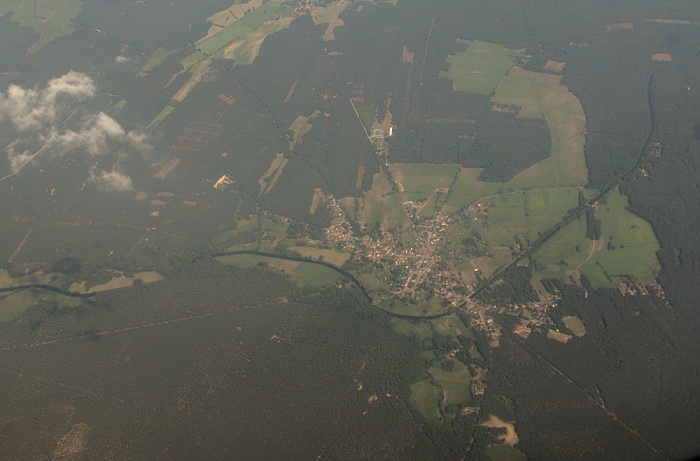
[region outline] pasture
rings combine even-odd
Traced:
[[[603,245],[581,269],[588,275],[589,266],[598,264],[608,276],[615,276],[628,275],[646,284],[653,283],[655,279],[654,272],[659,269],[659,264],[656,254],[660,247],[650,224],[643,219],[628,210],[628,199],[615,190],[607,198],[607,203],[598,205],[598,215],[601,221],[602,234],[601,238]]]
[[[70,35],[74,32],[73,21],[80,14],[82,6],[82,0],[38,0],[34,1],[18,0],[7,0],[0,3],[0,17],[12,12],[11,19],[22,26],[34,29],[40,36],[39,41],[27,52],[32,52],[42,47],[52,40],[61,36]]]
[[[321,259],[340,268],[349,258],[351,254],[333,250],[316,248],[305,246],[294,246],[287,249],[297,252],[305,257],[316,259]]]
[[[439,400],[438,402],[439,393],[438,388],[432,384],[430,380],[427,379],[414,383],[410,387],[410,399],[412,406],[418,410],[428,421],[434,424],[439,424],[441,421],[441,417],[439,411]]]
[[[450,403],[463,404],[467,402],[470,396],[470,387],[471,377],[468,367],[462,363],[456,360],[450,360],[454,365],[453,371],[448,371],[439,366],[434,366],[427,370],[432,376],[436,383],[442,387],[444,396],[443,406],[449,405]]]
[[[500,44],[478,41],[458,40],[458,44],[467,46],[467,50],[448,56],[447,61],[450,65],[449,71],[440,73],[440,77],[447,77],[453,81],[453,86],[456,91],[468,93],[474,93],[488,96],[492,94],[501,80],[505,77],[508,71],[522,54],[522,51],[509,49]]]
[[[362,221],[365,225],[371,225],[377,222],[385,229],[397,226],[403,226],[409,223],[408,217],[399,200],[398,194],[394,193],[388,180],[385,175],[381,173],[377,173],[374,177],[372,189],[365,195]]]
[[[586,127],[585,114],[579,100],[561,82],[561,76],[528,71],[514,66],[497,87],[493,99],[495,103],[519,107],[518,117],[544,119],[549,127],[552,143],[550,157],[518,174],[508,183],[509,187],[517,188],[538,187],[554,187],[584,185],[588,179],[588,172],[585,161],[584,150]]]
[[[399,188],[402,198],[409,200],[427,200],[436,189],[448,189],[454,180],[455,176],[459,173],[461,167],[454,165],[416,164],[400,163],[390,164],[389,169],[395,182],[400,184]]]
[[[265,25],[284,18],[291,17],[293,10],[278,0],[274,0],[266,3],[257,8],[253,9],[243,16],[237,19],[215,33],[207,36],[195,43],[195,46],[207,56],[211,56],[223,49],[228,45],[239,40],[248,34]]]
[[[567,329],[569,329],[575,336],[580,337],[584,336],[586,333],[586,328],[578,317],[572,316],[567,316],[562,319]]]

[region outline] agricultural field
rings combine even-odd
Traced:
[[[492,95],[497,86],[517,60],[522,55],[521,51],[508,49],[499,44],[479,41],[457,40],[458,44],[467,47],[466,51],[462,51],[448,57],[447,61],[450,65],[449,71],[440,73],[440,77],[447,77],[453,81],[454,89],[461,92],[481,94],[487,96]]]
[[[80,14],[82,6],[82,0],[37,0],[33,1],[19,0],[7,0],[0,3],[0,17],[11,12],[11,19],[23,26],[34,29],[40,36],[39,40],[26,53],[32,53],[58,37],[70,35],[74,33],[73,20]]]
[[[593,241],[586,238],[586,217],[576,220],[564,228],[537,251],[534,256],[542,269],[541,278],[557,277],[566,280],[567,275],[575,275],[576,270],[586,275],[594,287],[612,287],[614,277],[628,276],[645,284],[650,284],[654,282],[659,263],[656,254],[660,246],[649,223],[627,210],[629,200],[616,190],[610,194],[605,202],[597,205],[597,215],[601,222],[601,240]]]
[[[305,246],[293,246],[288,248],[289,251],[294,251],[300,254],[304,257],[306,257],[325,261],[337,267],[341,267],[349,258],[350,254],[341,252],[334,250],[324,249]]]
[[[374,177],[372,189],[366,193],[363,202],[364,203],[361,222],[369,226],[377,223],[386,229],[396,226],[403,226],[408,224],[409,220],[407,215],[400,202],[398,194],[394,192],[389,181],[383,173],[377,173]]]
[[[447,190],[451,185],[460,170],[459,166],[451,165],[439,165],[396,163],[389,166],[393,179],[397,184],[403,200],[424,200],[431,196],[436,189],[443,189]]]
[[[282,2],[278,0],[272,0],[261,5],[257,8],[251,8],[245,15],[234,20],[224,27],[214,33],[210,33],[194,45],[207,56],[211,56],[215,54],[231,43],[235,42],[264,25],[291,16],[292,10]]]
[[[518,107],[518,117],[527,118],[544,119],[550,131],[552,145],[550,157],[531,167],[516,176],[510,181],[509,186],[515,188],[538,187],[556,187],[585,185],[589,179],[585,159],[584,150],[586,127],[586,117],[580,102],[561,82],[561,76],[528,71],[514,66],[496,89],[493,102]]]
[[[421,317],[424,316],[430,316],[445,313],[448,309],[439,298],[434,297],[428,300],[423,299],[419,300],[411,299],[410,301],[403,299],[395,298],[384,301],[378,305],[379,307],[386,311],[402,315]]]

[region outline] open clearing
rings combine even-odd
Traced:
[[[369,226],[377,222],[386,230],[395,226],[403,226],[408,224],[409,220],[399,200],[399,195],[392,190],[389,181],[383,173],[377,173],[374,176],[372,189],[365,195],[364,202],[363,214],[361,222]]]
[[[498,86],[493,101],[500,104],[519,106],[518,118],[543,118],[549,127],[552,144],[550,157],[518,174],[508,183],[509,187],[517,188],[532,187],[553,187],[583,185],[587,184],[588,174],[584,153],[586,122],[585,114],[579,100],[561,82],[561,76],[528,71],[514,66]]]
[[[467,46],[467,50],[448,56],[447,61],[450,65],[449,71],[440,73],[440,77],[447,77],[452,80],[456,91],[479,94],[489,96],[521,55],[522,51],[509,49],[500,44],[478,41],[458,40],[458,44]]]
[[[322,258],[322,260],[340,268],[349,258],[350,254],[334,250],[324,249],[302,246],[294,246],[288,248],[288,250],[297,252],[305,257],[316,259]]]
[[[440,423],[441,419],[439,413],[438,400],[439,392],[438,388],[431,383],[430,380],[426,379],[415,383],[410,386],[410,399],[412,406],[418,410],[427,420],[434,424]]]
[[[491,461],[527,461],[527,457],[522,453],[509,444],[495,444],[497,445],[492,445],[486,449],[486,453]]]
[[[453,165],[416,164],[396,163],[389,166],[394,181],[401,184],[403,190],[400,195],[406,200],[425,200],[437,189],[443,189],[447,190],[460,170],[459,166]]]
[[[519,438],[514,428],[514,424],[506,422],[499,418],[491,414],[489,420],[483,423],[482,422],[482,426],[494,428],[505,428],[507,433],[503,436],[501,436],[505,443],[512,446],[517,444],[519,442]]]
[[[438,366],[431,367],[428,371],[433,377],[435,381],[442,387],[444,396],[443,405],[447,405],[451,403],[460,404],[464,404],[469,400],[470,394],[470,387],[471,377],[468,367],[459,361],[451,360],[455,368],[451,371],[447,371]]]
[[[195,46],[207,56],[213,55],[231,43],[241,39],[241,38],[268,23],[292,16],[293,10],[287,6],[282,4],[281,0],[272,0],[254,9],[247,14],[231,22],[225,27],[213,34],[207,34],[207,36],[196,43]]]
[[[320,115],[320,111],[314,110],[310,116],[305,116],[301,115],[296,118],[294,122],[290,125],[289,129],[293,131],[294,135],[293,140],[289,141],[290,150],[293,150],[294,146],[302,140],[303,136],[309,132],[313,126],[310,121],[314,119]]]
[[[345,25],[344,21],[338,17],[351,3],[345,0],[341,0],[330,2],[325,6],[314,5],[311,10],[312,18],[315,24],[328,24],[328,28],[324,31],[323,38],[324,41],[330,41],[335,40],[334,28]]]
[[[544,69],[554,72],[556,72],[560,73],[564,70],[566,63],[552,60],[550,60],[545,64]]]
[[[573,338],[573,336],[557,331],[553,330],[549,330],[546,338],[553,339],[564,344],[569,343],[567,342]]]
[[[628,210],[628,198],[615,190],[607,198],[606,204],[600,204],[598,208],[598,215],[601,221],[601,239],[603,243],[602,248],[593,255],[588,262],[581,267],[582,271],[588,275],[588,269],[597,263],[610,276],[628,275],[646,284],[652,284],[655,280],[654,272],[659,269],[659,263],[655,253],[661,248],[649,223]]]
[[[270,166],[266,172],[258,181],[260,188],[260,194],[266,194],[270,192],[283,172],[284,168],[288,162],[288,160],[282,153],[278,153],[272,161]]]
[[[578,317],[574,316],[567,316],[563,318],[563,320],[566,326],[575,336],[580,337],[585,336],[586,331],[585,327],[582,322]]]
[[[651,56],[651,60],[656,61],[660,61],[671,62],[672,60],[672,56],[671,54],[663,53],[656,53]]]

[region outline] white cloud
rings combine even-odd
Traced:
[[[25,89],[14,84],[9,86],[7,92],[0,94],[0,121],[8,118],[18,131],[23,132],[34,130],[39,130],[53,124],[63,105],[73,102],[80,102],[94,97],[96,90],[94,82],[88,75],[72,71],[63,76],[50,80],[44,89]]]
[[[132,178],[116,170],[104,171],[96,175],[92,174],[89,181],[96,183],[102,188],[114,191],[129,191],[133,190]]]
[[[131,58],[121,55],[117,55],[115,58],[115,62],[118,64],[125,63],[131,60],[129,59]]]
[[[0,92],[0,122],[7,121],[16,129],[18,140],[22,141],[21,145],[43,145],[38,152],[15,152],[13,148],[7,148],[7,157],[13,172],[17,171],[39,152],[43,155],[61,156],[71,151],[82,150],[92,156],[105,156],[116,152],[125,153],[145,153],[151,149],[147,135],[139,131],[127,131],[115,120],[103,112],[86,115],[84,109],[74,115],[79,103],[90,100],[96,95],[97,89],[95,83],[91,77],[85,74],[72,71],[62,76],[48,81],[44,88],[25,89],[16,85],[10,85],[6,92]],[[131,179],[120,173],[112,171],[99,174],[93,179],[113,189],[122,190],[131,186]],[[71,127],[67,128],[63,126],[70,117]]]

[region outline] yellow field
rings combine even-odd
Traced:
[[[328,26],[324,33],[323,38],[324,41],[331,41],[335,39],[334,30],[337,27],[345,25],[344,21],[338,17],[351,3],[345,0],[341,0],[328,3],[326,6],[314,6],[311,10],[312,18],[315,24],[323,24],[327,22]]]
[[[258,181],[260,188],[260,192],[261,194],[270,192],[281,175],[288,161],[282,153],[278,153],[272,161],[270,166],[266,172]]]

